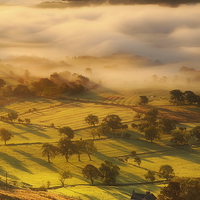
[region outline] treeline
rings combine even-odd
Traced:
[[[7,85],[6,84],[5,80],[1,79],[0,80],[0,88],[2,88],[2,95],[6,97],[10,96],[25,97],[32,97],[36,96],[53,97],[58,96],[61,94],[75,95],[76,94],[82,93],[87,90],[93,88],[97,87],[97,85],[90,81],[89,78],[82,75],[76,73],[72,74],[67,71],[65,71],[60,73],[54,72],[56,73],[51,74],[49,78],[41,78],[38,80],[32,81],[32,82],[28,84],[26,80],[23,79],[23,82],[20,78],[19,84],[15,86]]]
[[[168,118],[158,118],[158,110],[154,108],[148,111],[144,114],[138,113],[136,114],[135,119],[139,119],[140,120],[140,124],[132,123],[132,128],[137,128],[140,132],[144,132],[145,136],[146,139],[151,141],[151,142],[156,139],[160,139],[162,135],[160,134],[170,135],[171,137],[169,141],[171,143],[177,145],[188,145],[190,139],[195,139],[200,142],[200,126],[197,126],[190,130],[189,129],[188,131],[186,127],[178,127],[176,126],[176,122]]]
[[[171,103],[175,105],[192,105],[196,104],[196,105],[200,106],[200,96],[195,94],[195,93],[191,91],[187,91],[183,92],[181,90],[178,89],[170,91],[170,101],[169,99],[170,103]]]

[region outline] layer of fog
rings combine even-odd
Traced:
[[[194,61],[199,60],[200,54],[200,25],[199,21],[200,15],[200,4],[195,5],[183,5],[177,8],[165,7],[154,5],[116,6],[107,6],[75,8],[59,9],[43,9],[15,6],[0,6],[0,11],[1,15],[0,22],[0,58],[4,58],[8,56],[33,55],[50,58],[60,59],[66,56],[88,55],[97,56],[104,56],[121,51],[165,62]]]
[[[41,9],[32,7],[10,6],[0,6],[1,17],[0,20],[0,77],[9,76],[10,71],[14,71],[17,74],[23,74],[27,68],[33,76],[48,77],[51,73],[65,71],[69,71],[72,73],[79,73],[88,77],[97,84],[101,83],[103,87],[128,89],[136,87],[147,87],[152,85],[158,87],[179,88],[188,86],[187,79],[190,76],[191,82],[190,86],[194,87],[197,82],[192,82],[193,77],[186,74],[180,74],[179,69],[183,66],[192,67],[200,71],[200,25],[199,21],[200,15],[200,4],[195,5],[182,5],[176,8],[166,7],[155,5],[113,6],[86,7],[78,8],[54,9]],[[158,77],[157,82],[153,82],[152,77],[155,73]],[[86,73],[85,68],[91,68],[92,74]],[[179,81],[174,82],[174,77],[179,75]],[[167,81],[163,81],[163,76],[167,77]]]

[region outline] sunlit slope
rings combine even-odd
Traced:
[[[63,126],[69,126],[73,129],[77,129],[84,128],[88,126],[85,121],[85,117],[90,114],[94,114],[98,116],[100,121],[109,114],[115,114],[119,115],[123,122],[132,121],[133,115],[134,117],[135,112],[129,108],[120,107],[116,106],[106,105],[91,103],[86,103],[70,101],[59,101],[48,99],[37,99],[33,100],[26,100],[19,102],[14,103],[1,108],[1,115],[7,115],[8,112],[17,112],[19,116],[22,120],[28,117],[31,121],[31,124],[35,124],[45,126],[50,126],[53,122],[56,127]]]
[[[191,146],[191,149],[176,149],[170,146],[170,135],[161,135],[161,140],[155,140],[153,143],[146,141],[144,134],[131,127],[131,123],[135,114],[133,110],[127,107],[98,103],[84,102],[80,99],[75,101],[69,100],[56,100],[39,98],[31,100],[24,100],[19,102],[15,102],[0,108],[1,115],[5,115],[9,112],[17,112],[21,119],[30,118],[32,124],[18,123],[17,121],[11,122],[0,122],[1,127],[11,130],[14,136],[5,146],[3,140],[0,144],[0,160],[1,164],[0,171],[0,175],[4,180],[6,171],[8,174],[9,184],[16,180],[19,187],[27,187],[28,184],[34,187],[46,186],[49,180],[51,184],[50,187],[60,186],[59,176],[59,172],[65,170],[71,170],[73,177],[65,182],[69,187],[59,189],[54,191],[86,200],[95,199],[99,199],[103,196],[110,199],[125,199],[129,198],[134,187],[138,191],[144,192],[149,190],[157,194],[161,185],[131,185],[147,181],[143,178],[149,169],[158,172],[160,166],[164,164],[170,164],[174,169],[177,176],[197,177],[200,176],[199,171],[200,164],[199,159],[200,150],[199,145]],[[69,126],[75,130],[75,140],[84,139],[92,139],[91,128],[86,124],[84,119],[89,114],[94,114],[98,116],[101,122],[104,117],[109,114],[117,114],[122,118],[122,122],[126,123],[130,127],[125,131],[131,134],[131,139],[113,138],[104,138],[93,140],[99,152],[93,154],[91,162],[86,154],[81,155],[81,160],[80,162],[75,154],[69,160],[68,164],[63,156],[58,156],[49,163],[47,162],[47,158],[42,156],[41,147],[44,142],[49,142],[56,145],[60,138],[57,127],[62,126]],[[87,164],[92,164],[98,168],[104,160],[109,160],[120,167],[120,175],[117,179],[117,184],[124,186],[110,187],[108,188],[102,185],[101,181],[95,181],[96,187],[90,186],[90,181],[84,178],[82,174],[83,167]],[[140,168],[129,155],[134,149],[142,161]],[[117,160],[122,157],[129,156],[128,164]],[[188,124],[181,124],[186,126],[190,129],[198,124],[186,123]],[[56,129],[50,126],[54,122]],[[172,114],[176,111],[172,109]],[[131,184],[126,186],[123,184]],[[193,108],[191,107],[191,113]]]

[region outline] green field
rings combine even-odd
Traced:
[[[169,136],[163,135],[160,140],[156,140],[152,143],[145,140],[144,135],[131,127],[131,123],[135,114],[133,110],[127,107],[114,105],[67,100],[55,100],[38,98],[33,100],[26,100],[15,102],[0,108],[1,116],[5,115],[9,112],[17,112],[21,119],[30,118],[32,124],[27,124],[15,122],[6,122],[0,121],[0,127],[11,130],[15,137],[9,141],[6,147],[2,141],[0,148],[0,161],[1,159],[0,173],[2,180],[5,180],[5,173],[8,172],[8,179],[10,183],[16,182],[15,184],[20,187],[26,187],[25,183],[29,184],[33,187],[47,186],[47,181],[50,181],[50,188],[62,185],[58,179],[60,171],[66,170],[70,170],[73,175],[72,179],[66,180],[66,188],[51,189],[48,191],[87,200],[92,199],[129,199],[134,188],[137,192],[144,192],[149,190],[158,195],[161,184],[151,184],[133,185],[146,182],[144,176],[148,169],[158,171],[160,166],[164,164],[170,164],[174,169],[177,176],[200,177],[200,148],[198,143],[190,148],[177,149],[169,146]],[[104,138],[94,140],[98,152],[92,155],[92,161],[89,160],[87,155],[81,155],[81,163],[74,154],[67,163],[61,155],[52,160],[52,163],[48,163],[46,157],[42,157],[41,150],[42,143],[47,142],[56,144],[60,138],[57,127],[68,126],[75,130],[75,140],[81,139],[92,139],[90,132],[91,128],[86,124],[84,118],[89,114],[94,114],[98,116],[100,121],[108,114],[115,114],[119,115],[123,122],[129,125],[128,131],[131,135],[131,139],[113,138]],[[120,174],[117,180],[117,184],[122,186],[106,186],[102,185],[101,181],[95,181],[95,186],[91,186],[90,181],[84,178],[82,174],[83,167],[87,164],[92,164],[98,167],[105,160],[109,160],[116,164],[120,167]],[[139,168],[130,156],[127,164],[116,159],[128,155],[135,149],[142,162]],[[133,97],[127,96],[124,98],[115,98],[114,103],[124,104],[131,105],[138,94]],[[187,123],[179,125],[191,128],[198,124]],[[49,126],[53,122],[56,128]],[[29,109],[36,110],[28,113]],[[98,98],[102,98],[103,94],[101,94]],[[109,99],[108,103],[112,102]]]

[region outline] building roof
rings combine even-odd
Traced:
[[[132,200],[156,200],[156,198],[152,193],[148,192],[145,193],[147,194],[143,194],[137,193],[133,191],[133,193],[131,197]]]

